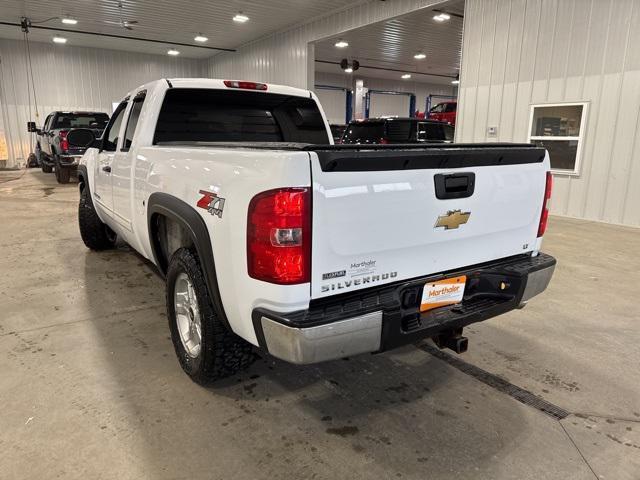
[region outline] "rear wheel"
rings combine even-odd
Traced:
[[[167,273],[166,296],[167,312],[173,345],[183,370],[198,384],[206,385],[216,380],[230,376],[249,366],[255,358],[250,344],[228,330],[216,313],[211,300],[197,256],[188,248],[180,248],[172,256]]]
[[[99,251],[112,248],[115,244],[116,240],[116,234],[105,224],[100,219],[97,214],[90,195],[88,187],[85,186],[81,189],[78,216],[80,233],[83,241],[88,248]]]
[[[70,168],[62,166],[59,159],[56,159],[55,164],[55,176],[58,183],[63,184],[69,183],[71,172]]]

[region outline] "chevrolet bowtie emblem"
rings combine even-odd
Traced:
[[[461,212],[461,210],[451,210],[453,211],[448,211],[446,215],[440,216],[438,218],[434,228],[443,227],[447,230],[452,229],[457,229],[461,225],[467,223],[470,216],[471,212]]]

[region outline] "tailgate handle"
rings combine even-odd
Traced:
[[[475,175],[472,171],[467,173],[446,174],[436,174],[434,177],[436,197],[439,199],[449,199],[466,198],[472,196],[474,192],[475,182]]]

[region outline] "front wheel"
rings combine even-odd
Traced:
[[[215,312],[197,256],[188,248],[180,248],[172,256],[167,273],[166,294],[167,312],[173,345],[182,368],[197,384],[206,385],[216,380],[230,376],[246,368],[252,363],[254,356],[250,344],[228,330]]]
[[[115,245],[116,239],[116,234],[105,224],[99,218],[94,206],[90,195],[88,186],[84,186],[81,191],[78,212],[79,228],[83,242],[89,248],[96,251],[110,249]]]
[[[47,163],[45,163],[44,159],[41,159],[42,169],[43,172],[46,173],[52,173],[53,170],[51,165]]]

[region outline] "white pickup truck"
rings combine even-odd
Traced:
[[[328,123],[315,95],[309,91],[264,83],[203,79],[163,79],[136,88],[119,104],[100,140],[89,130],[78,129],[68,133],[68,142],[88,148],[79,166],[79,227],[86,246],[95,250],[113,247],[117,235],[155,265],[166,279],[166,303],[173,343],[183,369],[197,382],[204,384],[234,373],[252,362],[252,345],[289,362],[307,364],[369,352],[379,352],[430,337],[440,346],[463,352],[468,344],[461,328],[520,307],[548,286],[556,261],[539,250],[547,222],[551,183],[546,150],[527,144],[333,145]]]

